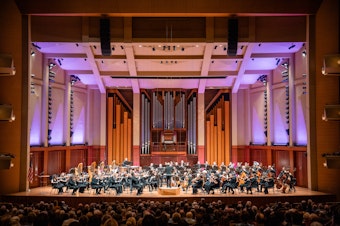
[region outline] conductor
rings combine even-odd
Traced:
[[[172,163],[167,163],[165,168],[164,173],[165,174],[167,187],[171,188],[169,187],[171,187],[171,182],[173,167],[171,164]]]

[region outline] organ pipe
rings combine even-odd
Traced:
[[[143,94],[142,93],[141,109],[141,120],[142,118],[141,123],[141,154],[144,154],[145,152],[145,131],[144,127],[145,129],[144,114],[145,110],[144,101],[145,95]]]
[[[146,131],[147,137],[146,141],[147,145],[147,154],[150,154],[150,102],[151,101],[147,100],[147,116],[146,123],[147,121],[146,129],[147,127]]]
[[[206,125],[207,157],[207,161],[213,163],[215,160],[217,164],[221,164],[221,162],[230,162],[230,139],[229,122],[230,118],[229,99],[229,94],[226,92],[221,90],[216,96],[212,102],[206,109]]]
[[[152,108],[153,106],[152,111],[152,127],[155,128],[156,128],[156,108],[157,110],[156,103],[156,92],[153,92],[152,97]]]
[[[180,128],[185,128],[185,94],[182,94],[182,100],[181,98],[182,104],[182,127]]]
[[[196,133],[196,126],[197,128],[196,121],[196,114],[197,116],[196,108],[197,110],[196,104],[197,106],[196,96],[194,96],[193,99],[193,105],[192,116],[193,114],[192,121],[193,126],[192,131],[193,145],[193,149],[192,154],[196,154],[196,145],[197,143],[196,138],[197,140]]]

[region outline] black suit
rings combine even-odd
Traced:
[[[165,172],[164,172],[166,177],[166,181],[167,187],[171,187],[171,182],[173,167],[171,165],[167,165],[165,168]]]

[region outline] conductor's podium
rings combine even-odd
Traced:
[[[158,194],[161,195],[179,195],[180,193],[180,188],[178,187],[170,187],[172,188],[166,187],[159,187],[158,190]]]

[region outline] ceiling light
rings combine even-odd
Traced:
[[[306,57],[307,53],[306,50],[303,50],[302,52],[302,56],[305,57]]]
[[[32,50],[31,52],[31,56],[35,56],[35,51]]]
[[[33,46],[38,49],[41,49],[41,47],[34,43],[32,43],[32,47]]]
[[[288,49],[290,50],[291,49],[295,47],[295,44],[292,44]]]

